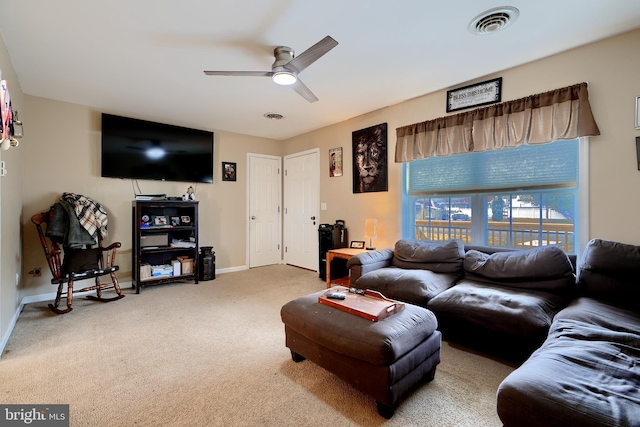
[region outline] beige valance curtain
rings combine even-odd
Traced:
[[[578,137],[599,135],[600,133],[591,111],[588,95],[587,82],[512,101],[500,103],[459,114],[447,116],[395,129],[397,136],[395,162],[399,163],[439,156],[499,149],[527,144],[547,143],[562,139],[574,139]]]

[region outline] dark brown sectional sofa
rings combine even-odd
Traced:
[[[441,243],[412,240],[401,240],[391,249],[363,253],[349,260],[352,284],[359,288],[376,290],[388,297],[426,307],[435,313],[445,337],[463,341],[509,358],[521,361],[543,343],[555,314],[568,305],[576,293],[575,272],[575,257],[570,257],[558,246],[546,246],[524,251],[518,251],[478,246],[465,246],[461,240],[456,239]]]
[[[458,240],[441,243],[407,240],[398,241],[393,249],[366,252],[350,259],[348,263],[351,273],[352,286],[380,291],[388,297],[427,307],[435,313],[444,337],[464,340],[524,363],[505,379],[497,393],[497,412],[505,426],[640,426],[640,247],[595,238],[587,246],[576,271],[576,258],[565,254],[559,246],[549,246],[523,251],[467,246]]]
[[[545,342],[517,369],[502,382],[497,393],[497,412],[506,427],[561,426],[640,426],[640,247],[596,238],[587,245],[579,266],[577,281],[580,295],[556,315]]]

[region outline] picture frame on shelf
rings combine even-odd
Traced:
[[[153,226],[167,226],[168,224],[168,220],[167,216],[161,215],[156,215],[152,217]]]
[[[190,216],[186,215],[182,215],[180,218],[180,225],[185,226],[190,226],[191,224],[191,220]]]
[[[365,249],[365,241],[351,241],[350,246],[350,248],[357,249]]]
[[[181,221],[179,216],[171,216],[170,218],[172,227],[173,226],[179,226],[181,225]]]

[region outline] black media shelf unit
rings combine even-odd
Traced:
[[[187,281],[193,281],[198,285],[198,201],[190,201],[158,200],[145,201],[135,200],[132,206],[132,239],[133,243],[132,258],[132,287],[136,289],[136,293],[140,293],[141,287],[168,283]],[[192,271],[188,274],[182,274],[178,276],[153,276],[149,278],[141,278],[141,265],[145,264],[156,265],[170,264],[180,256],[185,256],[193,260]],[[180,247],[170,246],[174,238],[183,241],[194,240],[195,247]],[[150,246],[140,241],[148,239],[161,243],[157,246]],[[180,218],[181,222],[172,224],[172,219]],[[142,225],[146,222],[147,226]]]

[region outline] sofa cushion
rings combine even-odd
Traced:
[[[395,267],[388,267],[373,271],[363,275],[355,282],[355,286],[362,289],[372,289],[380,292],[386,297],[426,307],[427,302],[436,295],[454,285],[459,276],[455,274],[437,273],[427,270],[406,269]]]
[[[480,251],[470,250],[466,253],[463,266],[465,279],[486,283],[520,288],[550,290],[575,290],[575,276],[573,267],[567,255],[560,246],[551,245],[525,250],[520,250],[509,252],[497,252],[490,255]]]
[[[600,239],[593,239],[587,244],[580,263],[578,274],[578,285],[581,291],[587,296],[617,303],[636,308],[640,308],[640,246],[632,245]]]
[[[640,333],[640,316],[637,311],[630,309],[626,309],[618,305],[612,304],[605,301],[587,297],[581,297],[573,299],[568,306],[555,315],[554,320],[563,319],[569,319],[591,324],[596,326],[623,332]]]
[[[409,269],[420,269],[429,270],[438,273],[460,273],[462,270],[462,265],[464,258],[464,243],[458,239],[453,239],[446,242],[430,242],[419,240],[404,239],[396,242],[394,249],[394,255],[392,261],[392,266]]]
[[[447,319],[454,319],[456,323],[465,322],[484,329],[514,336],[530,338],[534,340],[543,339],[546,334],[555,314],[566,306],[565,298],[555,294],[539,290],[530,290],[524,291],[518,288],[503,286],[484,284],[463,279],[454,286],[444,291],[430,300],[426,307],[435,312],[443,326],[447,325]]]
[[[528,427],[533,426],[626,426],[637,425],[640,418],[640,370],[637,363],[640,358],[640,334],[612,329],[568,318],[559,318],[554,321],[546,341],[524,364],[509,375],[499,387],[497,395],[497,412],[504,426]]]

